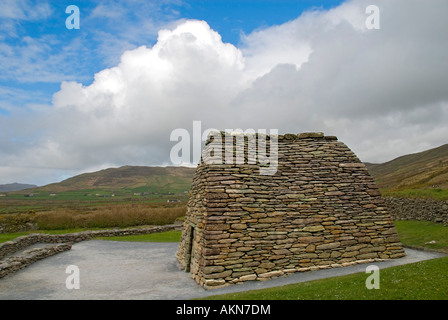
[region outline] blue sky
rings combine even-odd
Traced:
[[[448,1],[442,0],[373,0],[320,1],[298,0],[259,1],[115,0],[1,0],[0,9],[0,184],[18,182],[43,185],[84,172],[125,165],[170,165],[170,133],[177,128],[191,129],[193,121],[201,121],[203,128],[278,129],[280,134],[316,131],[338,136],[365,162],[384,162],[405,154],[421,151],[444,144],[448,135],[448,67],[445,60],[448,55]],[[69,4],[80,8],[80,30],[68,30],[65,25]],[[373,30],[367,27],[366,7],[376,5],[381,28]]]
[[[328,9],[336,6],[343,2],[342,0],[319,1],[301,0],[251,0],[205,1],[186,1],[186,5],[178,7],[181,16],[186,18],[199,19],[207,21],[213,29],[219,32],[223,38],[223,41],[232,43],[237,45],[240,39],[241,32],[248,34],[257,29],[265,28],[269,26],[282,24],[290,20],[296,19],[304,10],[319,9]]]
[[[151,46],[156,42],[158,29],[181,19],[195,19],[204,20],[223,37],[223,41],[238,45],[241,34],[248,34],[255,30],[286,22],[297,18],[303,11],[314,8],[327,9],[337,5],[343,1],[293,1],[289,0],[269,1],[234,0],[224,1],[219,0],[197,1],[169,0],[159,1],[93,1],[59,0],[43,1],[39,0],[19,1],[14,0],[3,2],[3,14],[0,14],[0,22],[3,26],[0,36],[4,50],[0,51],[0,60],[3,65],[0,80],[0,89],[5,89],[0,104],[0,114],[5,115],[10,113],[12,107],[23,106],[29,104],[51,103],[52,94],[59,90],[61,80],[76,80],[86,85],[92,82],[94,74],[103,69],[116,65],[121,55],[125,51],[142,45]],[[81,25],[80,30],[68,30],[65,26],[65,21],[69,15],[65,11],[68,5],[79,6]]]

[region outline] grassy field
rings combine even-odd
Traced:
[[[367,289],[365,284],[368,274],[361,273],[344,276],[318,280],[272,288],[222,295],[217,295],[206,298],[212,300],[448,300],[448,294],[448,257],[400,266],[380,270],[380,289]]]
[[[434,188],[423,188],[419,189],[415,189],[399,190],[400,191],[394,190],[390,190],[382,189],[381,192],[383,196],[388,196],[400,198],[421,198],[428,199],[441,200],[445,201],[448,200],[448,189]]]
[[[27,231],[22,228],[28,225],[38,230],[49,230],[83,228],[99,228],[128,227],[144,225],[160,225],[173,223],[176,219],[185,215],[186,209],[185,203],[182,202],[170,203],[165,202],[149,203],[142,202],[112,202],[104,204],[91,204],[84,202],[66,202],[64,206],[45,207],[47,209],[40,211],[36,211],[30,208],[27,212],[6,214],[0,214],[0,226],[3,226],[5,232],[12,232]]]
[[[441,224],[425,221],[395,221],[395,225],[399,234],[401,242],[405,245],[412,247],[416,247],[431,250],[442,251],[448,253],[448,227],[446,227]]]
[[[166,205],[168,200],[177,200],[182,203],[186,203],[188,199],[188,194],[184,193],[163,192],[150,192],[145,188],[124,188],[117,191],[102,189],[90,189],[74,191],[66,191],[58,193],[44,192],[32,193],[32,196],[27,192],[7,193],[5,197],[0,197],[0,214],[29,213],[48,211],[56,209],[73,209],[89,207],[99,207],[105,205],[128,204],[143,204],[154,207],[162,207]]]
[[[59,234],[74,233],[79,232],[86,231],[86,229],[80,228],[77,228],[73,229],[52,230],[50,230],[24,231],[26,232],[5,233],[1,233],[0,236],[0,243],[7,242],[5,241],[10,241],[18,237],[27,235],[33,233],[38,233],[55,234]],[[92,228],[94,229],[88,229],[91,230],[101,230],[97,228]]]
[[[94,238],[100,240],[120,241],[141,242],[179,242],[181,237],[181,231],[169,231],[165,232],[140,235],[136,235],[113,237],[100,237]],[[100,230],[103,228],[92,228],[90,229],[76,228],[74,229],[50,230],[29,231],[25,232],[10,233],[6,233],[0,234],[0,243],[13,240],[15,238],[33,233],[60,234],[73,233],[80,232],[88,230]]]
[[[156,225],[173,223],[176,218],[184,215],[188,194],[183,192],[179,193],[168,191],[148,191],[148,187],[137,187],[133,188],[125,187],[117,191],[102,189],[86,189],[54,193],[50,191],[41,191],[30,194],[29,191],[12,192],[0,197],[0,228],[5,232],[16,232],[37,229],[41,230],[50,229],[96,228],[125,227],[143,225]]]
[[[181,238],[181,231],[168,231],[166,232],[149,234],[145,235],[132,235],[128,236],[106,237],[102,237],[94,238],[101,240],[118,241],[141,242],[179,242]]]

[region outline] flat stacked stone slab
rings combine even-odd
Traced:
[[[247,164],[247,156],[245,164],[210,164],[203,161],[199,164],[192,183],[191,193],[177,257],[183,268],[204,288],[213,288],[245,281],[264,280],[292,273],[397,258],[405,255],[392,220],[377,187],[365,166],[346,145],[333,136],[326,136],[322,133],[300,133],[274,136],[278,146],[278,164],[274,175],[260,175],[260,163]],[[209,154],[212,143],[207,141],[203,154]]]

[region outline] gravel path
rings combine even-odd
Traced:
[[[327,269],[312,272],[298,273],[266,281],[255,281],[213,290],[205,290],[194,282],[187,273],[179,269],[175,255],[178,243],[145,243],[91,240],[74,244],[71,250],[50,257],[37,262],[26,268],[0,279],[0,299],[55,300],[172,300],[198,298],[210,295],[271,287],[329,277],[361,272],[365,272],[367,265],[363,264],[343,268]],[[406,249],[407,256],[402,258],[374,264],[381,268],[410,263],[444,256],[443,254]],[[80,276],[80,289],[66,289],[66,279],[72,275],[65,272],[68,265],[75,265],[79,268]]]

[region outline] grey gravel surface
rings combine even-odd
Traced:
[[[39,261],[24,269],[0,279],[0,299],[53,300],[179,300],[204,297],[211,295],[271,287],[360,272],[365,272],[367,264],[361,264],[342,268],[326,269],[310,272],[295,273],[288,276],[264,281],[254,281],[212,290],[205,290],[194,282],[187,273],[179,269],[175,255],[178,243],[147,243],[91,240],[74,244],[71,250],[56,255]],[[374,262],[380,269],[445,256],[438,253],[406,249],[407,256],[402,258],[383,262]],[[80,277],[80,289],[66,289],[66,279],[72,275],[65,272],[66,268],[71,265],[79,267]]]

